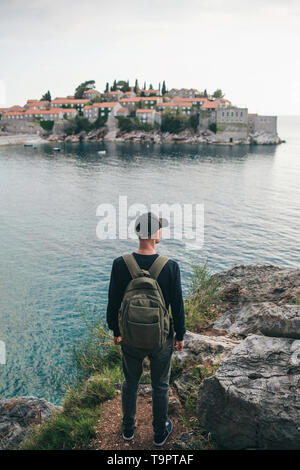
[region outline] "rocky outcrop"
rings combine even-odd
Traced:
[[[208,336],[208,335],[193,333],[187,330],[184,340],[185,340],[184,349],[182,352],[174,352],[173,356],[174,360],[177,360],[181,362],[188,360],[194,361],[198,364],[210,363],[212,365],[218,364],[225,355],[232,351],[232,349],[239,343],[237,341],[225,336]]]
[[[26,435],[33,425],[39,424],[49,419],[52,413],[60,408],[50,403],[45,400],[34,397],[18,397],[16,398],[0,400],[0,450],[17,448],[19,444],[23,441]]]
[[[245,337],[250,334],[260,334],[272,337],[286,337],[300,339],[300,305],[277,305],[271,302],[264,302],[260,303],[250,303],[235,309],[228,310],[226,315],[223,316],[214,323],[215,327],[221,328],[228,331],[232,335]]]
[[[251,265],[247,266],[241,265],[216,275],[220,283],[220,292],[223,302],[221,309],[222,315],[212,324],[213,328],[224,330],[231,334],[245,336],[251,333],[259,333],[271,336],[283,336],[295,338],[299,338],[300,332],[300,307],[295,305],[300,293],[300,270],[285,269],[269,265],[263,266]]]
[[[250,143],[255,144],[266,145],[275,144],[279,144],[281,143],[281,139],[276,135],[271,133],[263,132],[257,132],[249,135],[250,141]]]
[[[254,335],[250,335],[235,348],[232,353],[224,358],[218,370],[214,376],[203,381],[200,387],[197,408],[198,416],[201,422],[222,448],[231,449],[257,448],[262,449],[299,449],[300,437],[300,341],[289,338],[273,338]]]
[[[221,447],[229,449],[257,448],[264,449],[299,449],[300,435],[300,307],[297,303],[300,293],[300,271],[280,268],[272,266],[247,266],[241,265],[216,275],[220,282],[220,294],[222,299],[221,316],[210,326],[215,331],[225,332],[229,337],[243,340],[233,350],[222,359],[221,364],[214,376],[203,381],[199,389],[197,409],[199,420]]]

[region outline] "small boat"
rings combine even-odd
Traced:
[[[26,143],[28,144],[24,144],[24,147],[33,147],[33,144],[32,144]]]
[[[61,148],[55,147],[54,146],[53,151],[58,152],[62,151],[61,150]]]
[[[101,150],[97,152],[97,153],[101,155],[102,153],[103,155],[106,154],[106,150]]]

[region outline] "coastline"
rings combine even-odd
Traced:
[[[0,146],[20,145],[25,144],[32,144],[34,145],[47,142],[47,140],[38,136],[34,134],[15,134],[13,135],[9,135],[1,136],[0,134]]]
[[[66,136],[63,134],[52,134],[46,138],[48,142],[63,142],[68,143],[91,142],[107,142],[126,143],[169,144],[179,143],[190,144],[205,144],[233,146],[240,145],[280,145],[283,141],[277,136],[263,133],[251,135],[245,139],[237,139],[231,142],[219,135],[208,131],[198,134],[187,131],[183,131],[178,134],[164,133],[156,131],[147,132],[143,131],[117,132],[112,136],[105,128],[100,130],[88,132],[83,131],[77,134]]]

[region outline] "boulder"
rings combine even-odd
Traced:
[[[244,449],[248,448],[263,449],[299,449],[300,437],[300,341],[292,338],[278,338],[255,335],[249,335],[246,339],[236,346],[234,350],[222,360],[221,364],[215,375],[203,381],[199,388],[197,407],[198,417],[201,423],[221,448],[230,449]]]
[[[300,313],[299,306],[295,305],[300,294],[300,270],[294,270],[281,268],[270,265],[261,266],[257,265],[241,265],[215,275],[220,283],[220,293],[223,303],[221,307],[221,315],[212,323],[211,327],[217,330],[227,331],[231,335],[245,336],[251,333],[259,333],[272,336],[299,338],[300,334]]]
[[[214,322],[214,327],[226,330],[232,335],[245,336],[252,334],[261,334],[273,337],[288,337],[296,339],[300,339],[300,305],[291,305],[287,304],[281,305],[277,305],[271,302],[264,302],[260,303],[249,303],[235,309],[227,310],[227,314],[223,314],[219,319]]]
[[[173,359],[180,361],[192,360],[200,364],[208,363],[215,365],[219,363],[222,357],[229,353],[238,343],[237,341],[225,336],[209,336],[207,335],[194,333],[187,331],[184,338],[184,348],[182,352],[173,352]]]
[[[28,397],[20,397],[0,400],[0,450],[17,448],[33,425],[42,423],[44,421],[48,420],[52,413],[60,408],[45,400],[30,396]]]
[[[220,273],[216,275],[221,285],[221,294],[225,303],[236,305],[240,305],[247,302],[272,302],[280,305],[286,303],[295,304],[298,296],[300,295],[300,270],[282,268],[271,265],[238,265],[229,270]]]

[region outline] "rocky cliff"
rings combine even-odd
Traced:
[[[300,449],[300,307],[297,303],[300,296],[300,270],[281,269],[273,266],[238,266],[218,275],[221,282],[221,289],[224,302],[221,309],[221,316],[210,326],[214,331],[218,331],[228,340],[233,338],[240,343],[228,353],[223,356],[218,370],[213,376],[204,380],[199,389],[197,412],[200,420],[221,448],[232,449],[256,448],[261,449]]]

